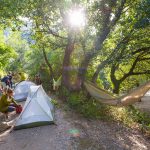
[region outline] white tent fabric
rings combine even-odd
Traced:
[[[19,83],[18,83],[14,91],[14,98],[17,102],[26,100],[27,97],[29,92],[30,86],[35,85],[37,85],[30,81],[23,81]]]
[[[150,95],[150,90],[148,90],[144,96],[148,97],[147,96],[149,97]]]
[[[49,124],[53,123],[54,119],[54,107],[52,103],[51,104],[51,100],[45,92],[41,85],[39,86],[32,86],[30,87],[30,91],[28,95],[27,99],[22,112],[17,120],[15,125],[15,129],[19,129],[31,127],[43,125]]]

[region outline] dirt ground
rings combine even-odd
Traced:
[[[78,115],[70,110],[65,105],[61,104],[57,109],[56,107],[55,116],[56,120],[55,121],[56,125],[51,125],[32,128],[14,131],[10,132],[10,129],[0,134],[0,150],[150,150],[150,139],[146,138],[139,132],[135,130],[124,127],[121,125],[116,123],[108,122],[97,120],[88,120]],[[10,124],[14,124],[16,115],[12,114]]]

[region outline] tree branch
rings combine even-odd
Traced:
[[[39,31],[39,30],[35,32],[45,32],[59,38],[66,39],[67,39],[67,37],[61,36],[60,35],[49,28],[47,29],[49,30],[43,30]]]
[[[119,19],[121,15],[123,9],[126,2],[126,0],[121,0],[121,3],[120,8],[119,6],[115,13],[115,17],[112,21],[110,26],[114,26]]]
[[[46,53],[43,45],[42,48],[43,55],[45,59],[45,61],[48,66],[50,70],[50,74],[52,78],[54,77],[53,70],[51,64],[50,64],[46,55]]]
[[[138,49],[136,51],[132,52],[133,55],[138,53],[141,52],[145,52],[150,51],[150,47],[146,47]]]
[[[145,70],[147,71],[139,72],[133,72],[132,75],[139,75],[146,74],[150,74],[150,70]]]

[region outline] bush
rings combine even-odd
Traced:
[[[93,102],[91,98],[91,101],[87,102],[83,105],[82,106],[81,112],[82,112],[84,116],[90,118],[95,119],[93,118],[98,119],[109,119],[110,117],[108,113],[108,109],[107,106],[104,105],[100,103],[94,102],[94,99]]]

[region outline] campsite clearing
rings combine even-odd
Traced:
[[[5,132],[0,135],[0,150],[31,150],[29,149],[36,150],[111,150],[131,150],[129,149],[136,150],[146,150],[150,149],[150,142],[148,138],[144,137],[141,133],[136,130],[131,129],[124,127],[120,124],[112,122],[108,122],[97,120],[88,120],[70,110],[67,106],[59,102],[59,106],[60,107],[56,108],[55,114],[56,122],[55,120],[56,125],[51,125],[31,128],[9,132],[9,130]],[[13,123],[14,121],[10,122]]]

